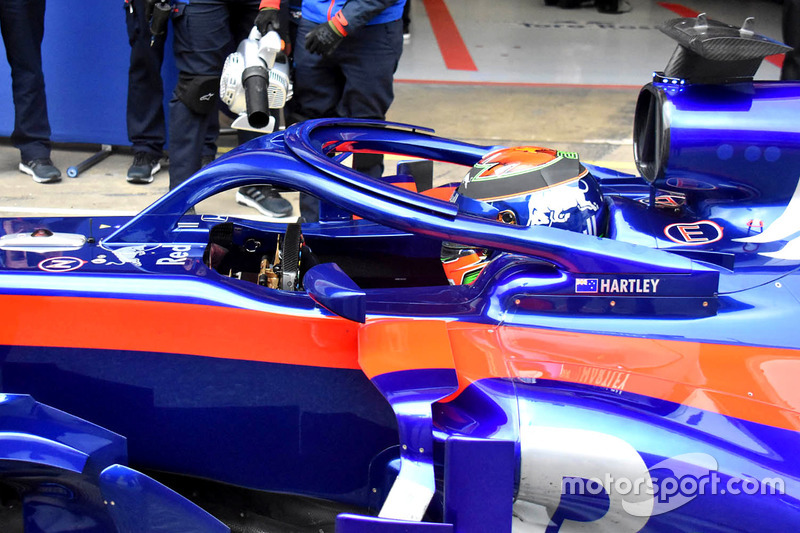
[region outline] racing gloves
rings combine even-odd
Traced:
[[[340,9],[331,19],[319,25],[307,33],[305,47],[309,52],[326,56],[330,55],[336,48],[344,37],[348,35],[347,31],[348,21]]]
[[[325,56],[330,55],[336,48],[345,36],[337,30],[332,21],[328,21],[318,25],[306,35],[305,47],[309,52]]]
[[[277,31],[280,30],[279,13],[279,9],[269,7],[265,7],[260,9],[256,17],[254,24],[258,30],[262,35],[266,35],[267,31],[273,30]]]

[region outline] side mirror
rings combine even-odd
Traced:
[[[304,275],[303,282],[305,289],[314,301],[333,313],[347,319],[361,323],[365,322],[366,311],[365,294],[349,276],[335,263],[323,263],[313,267]]]

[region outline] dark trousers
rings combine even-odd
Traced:
[[[182,76],[220,76],[225,58],[251,30],[259,7],[259,0],[193,0],[191,4],[178,4],[178,10],[173,15],[175,64]],[[204,139],[208,131],[213,130],[217,123],[218,111],[216,105],[206,113],[194,112],[173,92],[169,105],[170,190],[176,187],[200,169]]]
[[[326,57],[308,52],[305,48],[305,35],[317,24],[301,19],[295,49],[295,104],[298,112],[306,118],[338,117],[383,119],[393,100],[393,79],[402,51],[402,24],[400,20],[384,24],[366,26],[347,36],[330,56]]]
[[[149,21],[146,17],[145,0],[131,0],[132,11],[126,3],[126,22],[131,52],[129,65],[126,121],[128,136],[135,152],[144,152],[154,156],[162,156],[166,141],[166,127],[163,103],[164,91],[161,73],[164,55],[165,34],[151,39]],[[218,122],[214,121],[204,140],[203,156],[214,156],[217,150],[216,143],[218,135]]]
[[[15,124],[11,139],[20,152],[22,161],[49,157],[51,128],[48,120],[41,51],[44,28],[45,0],[1,0],[0,5],[0,29],[11,69],[13,98],[15,109]]]
[[[305,48],[305,35],[317,25],[307,20],[302,19],[299,26],[294,58],[295,62],[294,109],[300,119],[336,117],[384,119],[394,97],[393,88],[393,79],[402,51],[402,19],[384,24],[368,25],[347,36],[329,57],[309,53]],[[353,167],[375,177],[381,176],[383,169],[382,159],[371,154],[355,154]],[[308,221],[318,220],[318,203],[304,194],[301,198],[301,214]]]
[[[783,42],[794,49],[786,53],[783,66],[781,72],[781,80],[800,80],[800,0],[783,0],[783,16],[782,20],[783,38]]]
[[[164,50],[164,36],[157,37],[151,42],[151,35],[145,9],[146,0],[131,0],[132,13],[127,4],[126,22],[131,51],[128,78],[127,111],[126,115],[128,137],[133,146],[135,152],[144,152],[161,157],[166,141],[166,129],[163,105],[163,83],[161,75]]]

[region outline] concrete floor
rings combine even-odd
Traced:
[[[675,45],[654,26],[676,16],[674,4],[644,0],[627,0],[631,11],[620,15],[603,15],[590,7],[566,11],[537,0],[412,0],[412,32],[396,76],[396,97],[387,119],[434,128],[437,134],[487,145],[513,145],[532,144],[577,151],[585,161],[596,162],[628,172],[635,172],[632,156],[632,120],[639,87],[648,82],[652,71],[663,68]],[[88,158],[98,147],[56,146],[52,157],[65,176],[59,184],[37,184],[17,170],[18,153],[7,140],[0,139],[0,216],[90,214],[102,212],[136,213],[167,192],[168,173],[165,167],[150,185],[131,185],[124,180],[131,157],[128,147],[115,147],[110,157],[73,180],[66,177],[66,168]],[[758,13],[757,30],[773,38],[780,38],[780,6],[772,0],[689,0],[682,9],[705,12],[728,23],[740,23],[748,13]],[[448,7],[458,35],[474,65],[474,70],[446,63],[447,54],[438,41],[426,11],[436,5]],[[202,208],[220,214],[248,215],[256,212],[235,203],[233,191],[208,201]],[[778,79],[778,67],[766,61],[757,75],[761,79]],[[221,143],[232,146],[232,136]]]

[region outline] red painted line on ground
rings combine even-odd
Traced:
[[[641,85],[623,85],[601,84],[578,84],[556,83],[505,82],[471,81],[447,80],[404,79],[395,79],[394,83],[418,84],[449,85],[491,87],[511,87],[534,88],[576,88],[599,89],[630,90],[637,90],[641,89]]]
[[[447,7],[444,0],[422,0],[425,8],[446,67],[451,70],[457,70],[478,71],[455,23]]]
[[[700,13],[687,7],[680,4],[675,3],[663,2],[657,2],[658,5],[667,9],[675,13],[680,17],[697,17]]]
[[[658,5],[671,11],[681,17],[697,17],[700,13],[683,5],[675,3],[662,2],[658,2]],[[780,68],[782,67],[784,60],[784,54],[778,54],[766,57],[766,61]]]

